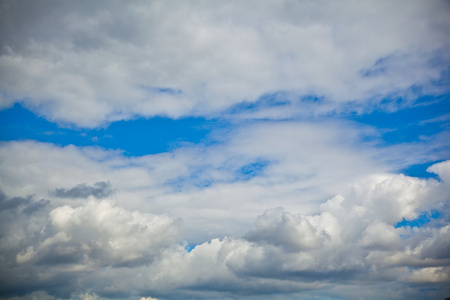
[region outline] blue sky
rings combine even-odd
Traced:
[[[21,104],[17,103],[11,107],[0,111],[0,140],[4,141],[25,140],[33,140],[65,146],[69,145],[82,146],[94,146],[106,149],[119,150],[126,156],[139,156],[166,152],[189,144],[210,143],[214,142],[210,135],[211,131],[239,126],[228,118],[219,117],[213,118],[192,117],[173,119],[166,117],[153,117],[149,118],[137,117],[131,120],[116,121],[99,128],[88,129],[71,126],[68,127],[45,119],[24,108]],[[360,114],[354,112],[334,113],[315,119],[340,119],[349,120],[373,127],[380,135],[376,137],[382,146],[386,146],[404,143],[420,142],[424,138],[448,131],[450,106],[448,96],[440,97],[423,97],[416,100],[413,105],[392,112],[380,109],[376,109],[368,113]],[[450,152],[444,150],[439,160],[433,160],[418,164],[411,165],[398,171],[410,176],[423,177],[437,177],[425,170],[434,163],[450,158]],[[235,115],[240,110],[235,110]]]
[[[180,146],[184,143],[198,143],[205,139],[209,131],[216,126],[217,121],[200,118],[185,118],[176,120],[162,117],[155,117],[146,119],[142,118],[126,121],[118,121],[101,128],[90,129],[78,128],[66,128],[36,115],[18,104],[0,112],[1,122],[1,141],[24,140],[33,140],[66,146],[72,144],[78,146],[98,146],[106,149],[121,150],[128,156],[138,156],[165,152]]]
[[[66,2],[12,0],[0,4],[0,121],[0,299],[141,299],[412,299],[442,299],[450,295],[449,243],[450,239],[450,79],[450,6],[446,1],[370,2],[226,1],[172,3],[167,1],[135,2],[86,1]]]

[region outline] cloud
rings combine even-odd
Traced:
[[[287,212],[280,208],[268,210],[257,218],[254,226],[242,239],[226,238],[221,240],[215,239],[197,246],[182,258],[167,259],[166,262],[175,261],[178,266],[176,273],[167,274],[161,281],[170,282],[171,275],[181,281],[180,286],[190,285],[206,292],[210,289],[227,290],[233,289],[234,293],[253,294],[272,292],[291,292],[333,287],[335,282],[344,283],[350,286],[398,281],[412,283],[414,277],[414,283],[445,282],[440,288],[448,292],[448,288],[443,288],[448,282],[448,269],[439,266],[448,264],[448,225],[438,228],[427,226],[419,228],[395,228],[395,220],[385,216],[383,211],[372,211],[371,199],[373,194],[395,193],[406,205],[410,202],[408,189],[403,189],[398,194],[397,187],[382,184],[386,178],[376,178],[377,184],[367,187],[356,194],[350,190],[348,194],[330,199],[322,208],[322,212],[315,215],[304,215]],[[449,194],[446,190],[439,199],[430,199],[420,195],[412,196],[417,204],[415,212],[428,209],[448,198]],[[409,182],[408,186],[429,186],[427,197],[449,185],[443,182],[437,185],[434,180],[418,181],[414,178],[406,178]],[[405,180],[402,176],[391,176],[390,180],[400,179]],[[443,245],[436,248],[435,241],[440,241]],[[420,275],[429,273],[436,274],[430,277]],[[397,296],[404,299],[407,292]],[[427,249],[436,249],[437,253],[432,253]],[[401,217],[407,217],[409,213],[405,212]],[[354,187],[360,187],[360,183],[355,183]],[[164,269],[171,269],[168,265],[164,265]],[[180,263],[186,266],[180,267]]]
[[[115,206],[111,203],[105,200],[100,202],[91,201],[84,206],[73,208],[69,206],[58,207],[49,212],[50,221],[46,228],[48,236],[44,235],[44,240],[33,250],[26,249],[25,256],[31,259],[36,259],[37,263],[43,263],[52,265],[59,264],[69,264],[70,267],[82,269],[86,268],[106,266],[124,266],[136,264],[143,264],[151,261],[161,248],[171,246],[178,233],[177,222],[168,217],[143,214],[137,211],[131,212]]]
[[[52,194],[57,197],[68,198],[87,198],[91,196],[101,199],[101,198],[105,198],[112,194],[113,190],[109,182],[97,182],[92,185],[94,186],[89,186],[85,184],[81,184],[74,187],[70,189],[66,189],[62,188],[51,191],[51,195]]]
[[[449,282],[450,280],[449,276],[450,272],[449,268],[439,267],[440,268],[432,267],[430,268],[425,268],[418,270],[414,270],[411,275],[407,276],[405,279],[410,282],[420,282],[418,283],[428,282],[432,283],[439,282]]]
[[[61,146],[30,140],[0,142],[0,299],[221,299],[236,298],[265,299],[360,298],[437,299],[449,296],[450,266],[450,167],[447,116],[435,112],[445,108],[450,58],[448,3],[415,1],[382,3],[345,2],[251,1],[195,1],[190,3],[91,1],[64,2],[7,0],[0,3],[0,110],[17,103],[62,127],[99,129],[115,121],[158,116],[173,118],[200,116],[220,122],[201,142],[178,144],[168,152],[139,156],[124,156],[125,150],[94,147]],[[429,166],[427,171],[436,175],[422,178],[398,173],[417,164]],[[376,118],[406,107],[387,121]],[[415,126],[416,112],[428,116]]]
[[[33,200],[33,196],[29,196],[25,198],[21,197],[14,197],[9,199],[4,192],[0,189],[0,211],[7,210],[19,210],[24,213],[28,215],[32,214],[32,213],[45,207],[49,204],[49,201],[42,199],[38,201]]]
[[[29,216],[21,210],[12,216],[7,210],[2,212],[2,229],[0,241],[1,256],[0,263],[2,281],[1,290],[2,295],[17,295],[44,290],[54,296],[65,298],[84,288],[76,283],[79,275],[92,273],[102,268],[123,269],[150,264],[166,249],[176,245],[180,232],[180,221],[166,216],[127,210],[113,204],[111,200],[92,200],[76,207],[62,206],[51,209],[47,208],[36,214]],[[81,299],[101,299],[97,294],[88,291],[77,296]],[[23,275],[33,282],[22,287],[19,278]]]
[[[22,205],[23,204],[28,204],[30,201],[30,199],[23,198],[19,197],[11,199],[7,199],[6,195],[2,192],[4,191],[0,191],[0,208],[1,210],[12,209],[17,208],[17,207]]]
[[[446,266],[450,261],[448,254],[450,226],[434,221],[419,227],[396,227],[396,223],[403,218],[413,219],[424,211],[439,208],[443,215],[448,216],[448,210],[442,209],[450,194],[447,181],[425,180],[401,175],[372,176],[355,182],[342,194],[329,199],[318,213],[304,214],[287,211],[281,208],[268,209],[257,217],[252,227],[241,237],[215,238],[199,244],[189,251],[183,247],[181,223],[167,216],[131,211],[116,205],[109,200],[91,200],[75,207],[59,206],[45,212],[46,218],[34,219],[10,219],[10,227],[1,238],[2,253],[13,255],[15,264],[2,262],[2,270],[8,270],[8,278],[3,278],[7,283],[19,276],[30,276],[35,282],[27,291],[36,291],[54,280],[64,271],[65,276],[58,281],[63,291],[50,288],[46,289],[54,296],[70,295],[80,286],[99,297],[110,297],[114,295],[126,298],[133,292],[143,296],[150,295],[172,299],[188,296],[198,298],[221,298],[231,293],[242,296],[257,295],[270,298],[276,293],[286,293],[296,297],[308,297],[312,290],[319,294],[331,289],[339,294],[339,287],[345,284],[351,291],[367,284],[372,288],[354,295],[347,293],[347,298],[352,299],[365,295],[372,297],[386,293],[394,294],[399,298],[405,298],[414,285],[433,283],[440,291],[439,298],[448,293],[449,270]],[[448,161],[431,166],[442,178],[448,171]],[[20,242],[6,243],[8,236],[21,236]],[[10,294],[21,287],[19,280],[6,291]],[[426,290],[416,290],[418,298],[427,298]],[[407,289],[401,289],[397,283],[405,284]],[[387,209],[376,209],[375,203],[382,207]],[[395,210],[395,214],[387,214],[388,210]],[[379,284],[380,290],[372,289]],[[37,229],[32,230],[33,223]]]
[[[255,227],[246,234],[245,239],[252,242],[264,242],[272,245],[285,247],[289,250],[297,252],[304,250],[308,250],[317,249],[323,246],[323,241],[329,236],[325,233],[321,237],[321,233],[317,233],[315,229],[307,218],[295,218],[288,214],[284,214],[282,209],[268,210],[262,215],[257,218]]]
[[[229,235],[242,235],[257,213],[270,207],[283,206],[293,210],[311,212],[318,209],[318,205],[343,186],[366,174],[388,170],[393,167],[379,162],[375,157],[378,153],[363,141],[364,137],[372,134],[372,130],[345,123],[318,124],[313,122],[258,122],[245,126],[241,126],[227,132],[213,132],[211,140],[203,144],[187,146],[165,153],[136,157],[125,157],[120,152],[108,151],[96,148],[58,147],[54,145],[29,141],[5,143],[0,149],[2,161],[2,175],[0,182],[8,194],[33,193],[38,197],[50,198],[54,207],[66,205],[80,205],[85,199],[80,197],[106,195],[112,188],[104,186],[104,190],[91,183],[110,182],[116,192],[107,196],[116,199],[128,199],[122,205],[130,209],[167,213],[184,219],[187,237],[201,243],[206,238]]]
[[[86,292],[87,293],[80,294],[79,297],[80,299],[85,300],[98,300],[103,299],[98,296],[99,295],[93,294]]]
[[[272,207],[284,206],[288,211],[308,214],[317,212],[324,201],[335,194],[344,192],[348,184],[372,174],[382,177],[405,166],[412,161],[427,161],[437,152],[428,141],[388,146],[379,145],[377,132],[373,128],[350,122],[325,120],[321,122],[309,121],[262,121],[243,124],[230,129],[213,131],[206,142],[195,145],[187,145],[169,152],[138,157],[126,157],[121,152],[90,147],[58,146],[30,141],[4,143],[0,148],[1,168],[0,184],[6,193],[13,195],[34,194],[37,199],[44,198],[50,200],[52,208],[67,205],[81,205],[89,195],[102,199],[111,198],[120,201],[120,205],[128,209],[170,214],[184,219],[186,239],[193,243],[224,236],[241,236],[252,223],[257,213]],[[390,197],[395,197],[395,193],[376,196],[386,203],[386,214],[397,219],[396,213],[400,208],[411,211],[415,208],[414,203],[406,205],[389,201]],[[411,195],[424,193],[419,184],[409,186],[409,179],[396,178],[392,183],[386,176],[385,185],[398,186],[399,192],[408,188]],[[375,210],[381,210],[376,199],[372,201]],[[362,186],[375,184],[368,179]],[[403,161],[405,151],[411,154]]]
[[[224,110],[244,102],[252,103],[268,95],[284,92],[290,103],[275,110],[263,110],[261,117],[277,119],[310,112],[317,114],[350,108],[339,104],[351,101],[354,111],[367,110],[366,104],[377,106],[388,97],[409,102],[422,95],[442,94],[447,91],[445,84],[449,51],[447,3],[438,1],[430,3],[414,1],[406,6],[402,3],[330,3],[325,6],[312,2],[281,1],[276,3],[236,2],[195,2],[181,5],[160,1],[146,3],[86,2],[65,3],[8,1],[1,5],[2,37],[0,64],[2,93],[1,107],[9,106],[18,99],[27,107],[53,121],[85,127],[94,127],[117,120],[129,119],[136,115],[147,116],[163,115],[175,118],[188,115],[216,116]],[[322,99],[322,105],[305,106],[303,99],[311,95]],[[395,101],[384,106],[393,111],[398,106]]]

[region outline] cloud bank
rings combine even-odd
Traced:
[[[307,215],[289,212],[281,208],[268,209],[256,218],[252,227],[241,237],[225,237],[204,242],[187,251],[178,235],[183,224],[170,217],[127,210],[114,204],[109,200],[90,200],[75,208],[67,205],[28,214],[18,210],[14,219],[6,220],[6,210],[2,210],[2,218],[9,228],[2,232],[2,254],[12,256],[2,261],[2,269],[8,269],[9,273],[2,273],[3,293],[7,294],[20,289],[23,293],[45,287],[58,297],[67,297],[80,288],[88,289],[103,297],[118,295],[125,297],[160,295],[172,299],[185,295],[208,298],[231,293],[238,296],[283,293],[293,294],[317,290],[325,297],[340,285],[347,285],[352,288],[367,284],[373,287],[387,285],[388,291],[400,299],[412,296],[406,286],[433,284],[438,296],[443,291],[448,292],[450,232],[447,200],[449,196],[448,176],[450,165],[448,161],[433,166],[429,169],[441,177],[440,181],[432,179],[426,180],[400,175],[372,176],[352,184],[346,194],[335,196],[320,206],[320,213]],[[438,208],[446,217],[432,220],[423,227],[394,226],[403,219],[414,220],[422,212],[427,212]],[[25,275],[33,284],[18,280]]]
[[[423,1],[383,3],[335,3],[284,1],[275,2],[195,1],[185,4],[163,1],[125,3],[117,1],[81,1],[64,3],[44,1],[4,1],[1,6],[2,38],[0,62],[1,78],[1,107],[7,107],[19,99],[27,107],[53,121],[85,127],[93,127],[113,121],[142,116],[166,115],[175,118],[189,115],[216,116],[240,103],[253,103],[264,96],[283,92],[287,107],[276,110],[263,110],[262,115],[267,118],[282,118],[293,115],[316,114],[349,109],[358,111],[381,105],[391,110],[424,95],[439,95],[448,91],[449,38],[448,3],[444,1]],[[303,104],[308,98],[319,99],[326,104],[318,107]]]

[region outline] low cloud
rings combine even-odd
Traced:
[[[91,186],[84,184],[80,184],[70,189],[60,188],[50,192],[50,194],[57,197],[66,198],[87,198],[91,196],[101,199],[105,198],[111,195],[114,191],[112,187],[110,182],[96,182]]]
[[[33,196],[23,197],[18,197],[8,198],[4,192],[0,189],[0,211],[9,210],[19,210],[24,213],[28,215],[49,205],[50,201],[42,199],[37,201],[35,201]]]
[[[49,224],[45,225],[45,229],[42,233],[43,241],[37,245],[31,246],[17,255],[17,263],[23,263],[33,260],[36,264],[57,265],[69,265],[72,269],[87,270],[95,267],[120,267],[145,264],[151,262],[160,250],[173,244],[178,235],[178,226],[177,222],[168,217],[149,214],[143,214],[137,211],[132,212],[113,205],[111,202],[105,200],[100,202],[91,201],[82,206],[75,208],[68,206],[58,207],[49,212]]]
[[[346,192],[330,199],[322,205],[319,213],[306,215],[279,208],[269,209],[256,218],[253,226],[241,237],[216,238],[199,244],[189,251],[183,247],[181,223],[167,216],[127,210],[108,200],[93,200],[76,207],[64,205],[50,210],[38,223],[41,230],[28,231],[34,220],[16,222],[8,234],[17,236],[18,228],[24,228],[22,239],[9,250],[16,264],[2,264],[3,274],[8,273],[5,283],[27,274],[36,280],[35,290],[42,288],[62,272],[68,277],[61,278],[65,291],[61,294],[72,295],[76,289],[69,281],[78,283],[97,297],[121,295],[125,298],[133,291],[144,296],[149,294],[175,299],[189,295],[196,298],[216,298],[231,293],[242,296],[257,295],[270,298],[273,293],[284,293],[307,297],[312,290],[319,294],[346,284],[350,290],[362,285],[388,286],[388,291],[403,299],[409,295],[409,289],[403,290],[400,285],[434,284],[441,292],[441,296],[449,292],[450,270],[445,266],[449,264],[450,226],[437,220],[418,227],[396,227],[396,223],[403,219],[413,219],[423,212],[439,208],[445,219],[450,213],[441,206],[450,195],[447,181],[426,180],[400,175],[385,174],[364,179],[352,184]],[[430,167],[443,177],[449,172],[450,160]],[[426,297],[427,291],[416,291],[419,298]],[[378,293],[371,289],[360,293]],[[48,289],[54,296],[59,293]],[[358,298],[347,294],[348,299]]]

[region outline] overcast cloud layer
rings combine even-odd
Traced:
[[[141,299],[443,299],[450,296],[450,135],[449,131],[450,3],[446,1],[124,1],[4,1],[0,2],[0,107],[7,115],[17,103],[43,119],[84,137],[96,130],[105,130],[105,135],[92,138],[91,146],[82,146],[60,133],[34,127],[35,138],[2,138],[0,142],[0,299]],[[109,125],[127,121],[136,138],[147,144],[150,135],[130,120],[156,117],[180,118],[195,117],[211,122],[203,139],[172,140],[168,151],[138,156],[127,155],[127,142],[113,149],[94,146],[102,138],[115,138],[106,134]],[[38,137],[55,135],[55,143],[43,142]],[[13,131],[12,123],[1,120],[0,125]],[[151,130],[172,130],[176,129],[156,127]]]

